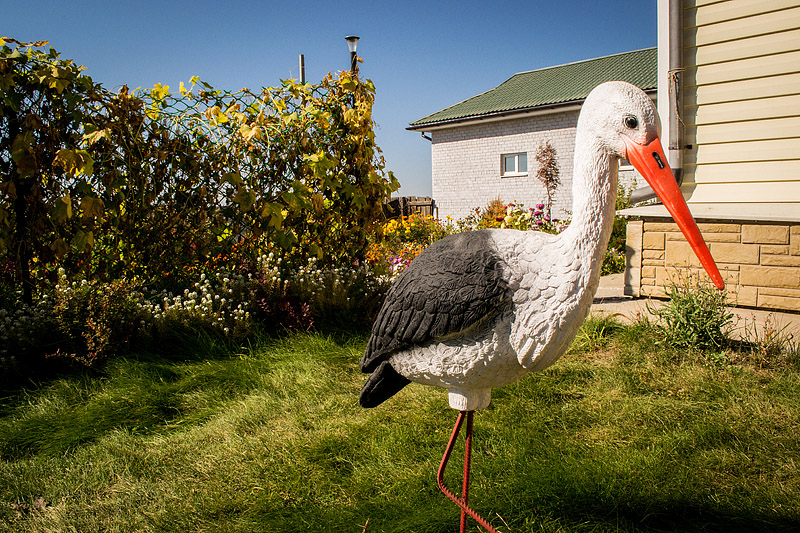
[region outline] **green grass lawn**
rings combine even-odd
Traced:
[[[362,335],[296,334],[283,339],[261,340],[246,349],[232,350],[207,340],[164,343],[157,353],[114,359],[99,375],[75,374],[4,393],[0,407],[0,531],[451,532],[458,530],[458,509],[438,491],[434,475],[457,413],[448,408],[445,391],[412,384],[390,401],[371,411],[358,408],[357,396],[364,378],[356,366],[367,339]],[[674,352],[656,344],[642,326],[602,327],[590,323],[567,356],[549,369],[494,392],[491,407],[476,414],[471,503],[501,531],[794,531],[800,529],[800,373],[790,367],[766,370],[752,366],[711,364],[703,356]],[[460,465],[457,449],[447,483],[458,488]]]

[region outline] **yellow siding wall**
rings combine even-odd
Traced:
[[[685,126],[685,142],[693,147],[684,151],[685,174],[684,189],[692,203],[718,203],[763,202],[787,203],[800,201],[800,0],[686,0],[684,14],[684,106],[682,116]]]

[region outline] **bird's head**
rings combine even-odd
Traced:
[[[627,159],[635,167],[657,194],[679,227],[717,288],[724,289],[722,277],[692,216],[672,172],[662,148],[660,138],[661,126],[657,111],[651,99],[640,89],[628,82],[612,81],[597,86],[588,96],[583,106],[579,122],[601,147],[612,156]]]
[[[661,125],[657,111],[650,97],[637,87],[629,83],[620,81],[611,81],[597,86],[589,95],[583,105],[580,119],[587,131],[591,132],[599,144],[607,151],[617,157],[627,159],[629,144],[645,146],[660,137]]]

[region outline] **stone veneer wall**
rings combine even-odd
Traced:
[[[726,221],[698,220],[698,225],[725,280],[731,305],[800,312],[800,223],[764,223],[745,221]],[[633,296],[645,296],[662,297],[664,285],[689,271],[698,272],[702,267],[675,223],[658,219],[630,220],[627,225],[627,251],[625,281],[625,294]]]

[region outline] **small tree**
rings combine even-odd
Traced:
[[[540,164],[535,176],[543,183],[547,195],[545,208],[546,218],[551,218],[552,199],[556,190],[561,183],[559,177],[560,171],[557,160],[556,150],[548,140],[544,145],[540,144],[536,152],[535,159]]]

